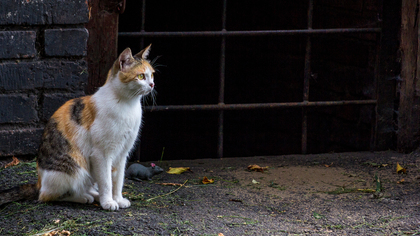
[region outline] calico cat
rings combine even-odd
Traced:
[[[45,127],[37,159],[38,183],[30,185],[25,185],[0,192],[0,205],[7,202],[28,198],[37,198],[41,201],[68,201],[82,203],[91,203],[95,200],[100,203],[103,209],[110,210],[130,207],[130,201],[122,197],[122,191],[127,157],[135,142],[141,125],[142,113],[140,98],[152,92],[154,88],[154,68],[147,59],[151,44],[133,57],[130,48],[125,49],[119,56],[108,73],[106,82],[94,95],[73,99],[67,102],[54,113]]]

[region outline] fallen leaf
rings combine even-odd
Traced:
[[[5,168],[7,168],[11,166],[15,166],[19,164],[20,162],[15,156],[11,157],[14,159],[9,163],[5,165]]]
[[[157,184],[165,186],[180,186],[183,184],[175,183],[157,183]]]
[[[330,165],[324,164],[324,166],[328,168],[329,166],[330,168],[333,164],[333,161]]]
[[[168,169],[167,173],[172,174],[180,174],[186,171],[191,171],[189,167],[177,167],[175,168],[169,167],[169,171]]]
[[[404,172],[402,173],[406,174],[406,169],[399,165],[399,163],[397,163],[397,169],[396,167],[397,174],[401,172]]]
[[[258,171],[259,172],[263,172],[268,169],[268,166],[265,167],[261,167],[257,165],[249,165],[248,168],[250,170]]]
[[[60,222],[60,219],[56,219],[58,220],[54,220],[54,223],[57,224]]]
[[[61,232],[57,230],[53,231],[52,231],[48,233],[43,234],[43,236],[67,236],[71,235],[70,231],[64,230],[61,231]]]
[[[66,235],[67,236],[71,234],[70,231],[64,230],[62,230],[61,233],[62,235]]]
[[[253,184],[259,184],[261,182],[259,182],[254,179],[252,181]]]
[[[202,181],[203,184],[209,184],[214,183],[214,179],[210,179],[210,180],[205,176]]]
[[[398,184],[402,184],[406,181],[403,179],[401,179],[401,180],[396,183]]]

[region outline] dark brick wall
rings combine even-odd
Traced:
[[[60,1],[54,0],[32,1],[9,0],[0,2],[0,156],[23,155],[31,155],[36,154],[45,124],[56,109],[70,99],[84,95],[84,91],[88,80],[87,65],[86,61],[88,32],[84,26],[89,20],[88,0],[76,0]]]

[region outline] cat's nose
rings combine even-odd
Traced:
[[[154,83],[150,83],[149,85],[152,89],[153,88],[155,84]]]

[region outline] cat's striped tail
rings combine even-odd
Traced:
[[[39,194],[39,190],[37,186],[37,184],[27,184],[23,185],[20,185],[20,186],[9,189],[4,190],[0,190],[0,205],[7,203],[26,199],[27,200],[33,200],[38,199]]]

